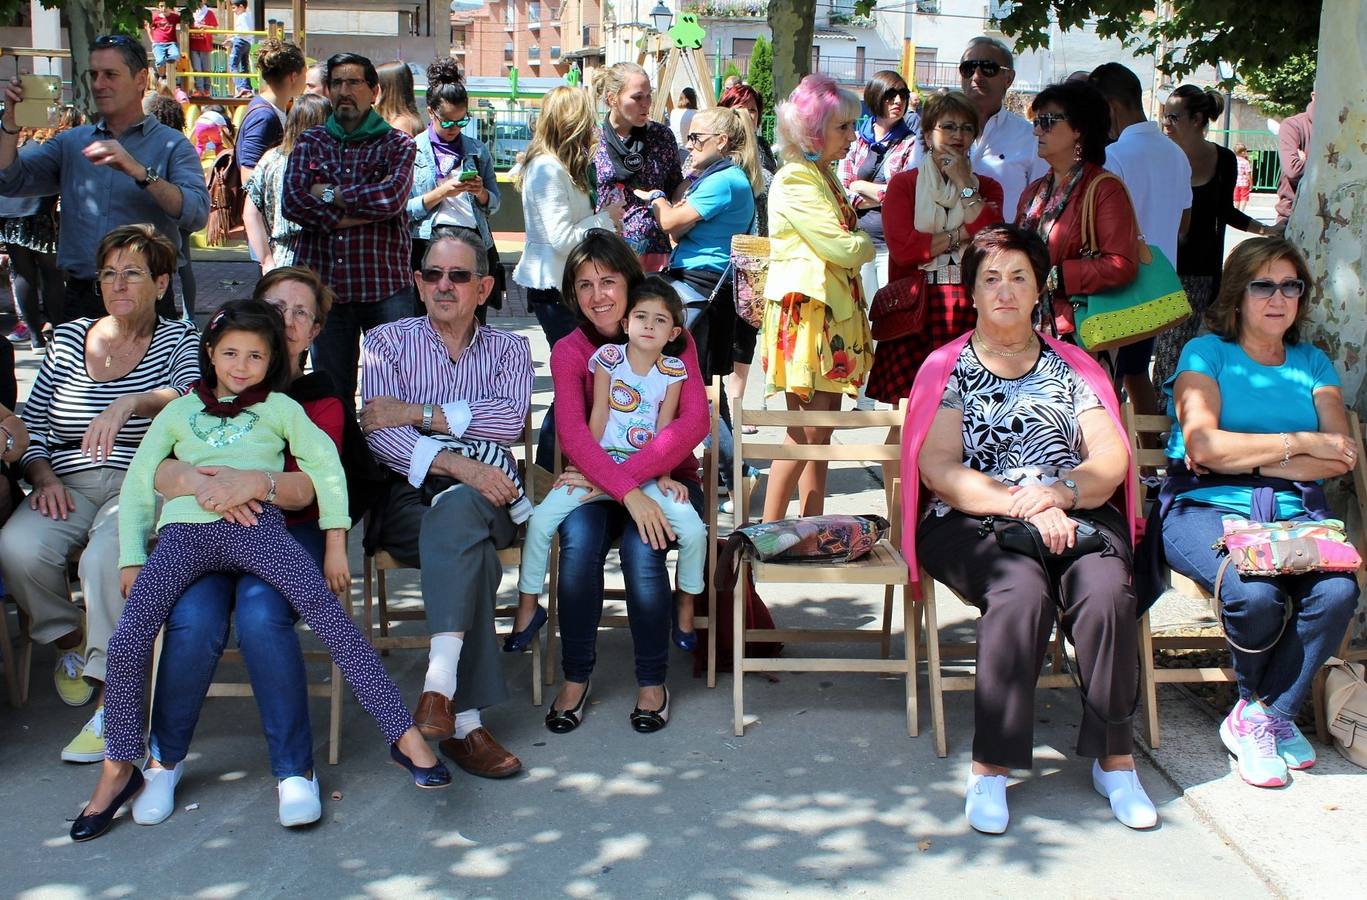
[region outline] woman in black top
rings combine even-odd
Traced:
[[[1210,124],[1222,114],[1224,100],[1218,92],[1186,84],[1174,90],[1166,103],[1162,119],[1165,133],[1186,152],[1191,168],[1192,199],[1187,232],[1179,237],[1176,268],[1193,308],[1193,315],[1185,323],[1158,336],[1155,349],[1154,384],[1162,386],[1173,372],[1183,347],[1199,330],[1209,303],[1218,293],[1223,262],[1226,225],[1260,236],[1280,233],[1275,228],[1263,225],[1235,207],[1233,197],[1238,167],[1233,152],[1206,139]]]

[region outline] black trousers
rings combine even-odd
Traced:
[[[1133,753],[1133,729],[1129,720],[1138,688],[1137,602],[1131,584],[1131,550],[1119,522],[1097,521],[1110,545],[1104,550],[1067,561],[1051,562],[1047,571],[1036,558],[1001,549],[991,533],[980,537],[981,519],[953,511],[944,517],[928,516],[917,529],[917,555],[927,573],[983,612],[977,624],[978,646],[976,671],[974,761],[1016,769],[1032,767],[1035,685],[1046,654],[1055,612],[1055,591],[1060,595],[1064,623],[1074,640],[1079,667],[1089,702],[1084,708],[1077,746],[1079,756],[1098,757]],[[1123,725],[1107,724],[1088,707],[1101,711],[1110,722],[1125,721]],[[1106,519],[1115,520],[1114,510],[1107,510]]]

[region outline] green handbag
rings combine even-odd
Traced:
[[[1069,298],[1074,308],[1075,338],[1084,349],[1094,352],[1115,348],[1140,341],[1170,329],[1190,317],[1194,311],[1172,263],[1158,246],[1145,243],[1141,237],[1137,245],[1138,272],[1134,280],[1123,286],[1087,295],[1075,295]],[[1083,254],[1087,257],[1100,255],[1095,223],[1095,195],[1098,184],[1107,179],[1121,180],[1112,173],[1104,172],[1089,183],[1083,202],[1081,221]]]

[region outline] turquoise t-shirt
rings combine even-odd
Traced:
[[[1250,358],[1237,342],[1227,341],[1215,335],[1203,335],[1186,344],[1173,376],[1162,386],[1168,402],[1168,415],[1175,417],[1174,384],[1182,372],[1196,372],[1214,379],[1219,386],[1221,401],[1219,429],[1239,433],[1266,434],[1319,430],[1320,425],[1312,394],[1318,389],[1341,384],[1331,361],[1323,351],[1307,343],[1287,344],[1285,362],[1279,366],[1266,366]],[[1209,487],[1189,491],[1181,496],[1248,516],[1253,489],[1244,487]],[[1298,493],[1277,492],[1278,519],[1291,519],[1306,513]],[[1180,424],[1174,424],[1166,450],[1169,458],[1180,459],[1186,455]]]
[[[679,241],[671,258],[671,268],[703,269],[724,272],[729,260],[731,236],[748,232],[755,214],[754,193],[744,170],[736,165],[707,176],[685,199],[701,217]]]

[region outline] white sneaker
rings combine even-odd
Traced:
[[[293,827],[310,824],[318,821],[321,816],[321,806],[319,794],[319,783],[315,772],[311,780],[300,776],[292,776],[279,782],[277,786],[279,801],[279,822],[286,827]]]
[[[1094,789],[1108,799],[1114,815],[1123,824],[1132,829],[1145,829],[1154,827],[1158,820],[1156,809],[1140,783],[1136,771],[1104,771],[1097,760],[1093,762],[1092,777]]]
[[[156,825],[166,820],[173,813],[175,806],[175,790],[183,773],[184,761],[170,769],[162,768],[143,768],[145,786],[133,802],[132,809],[132,817],[135,822],[142,825]]]
[[[1007,775],[978,775],[970,771],[966,789],[965,814],[972,828],[980,832],[990,834],[1000,834],[1006,830],[1009,820],[1009,816],[1006,798]]]

